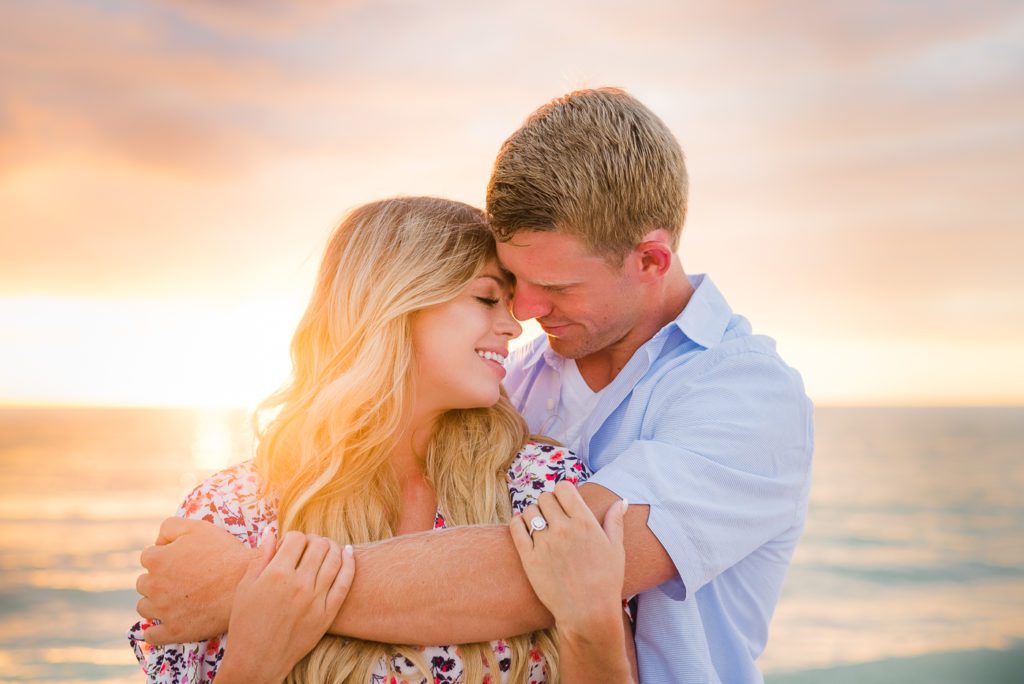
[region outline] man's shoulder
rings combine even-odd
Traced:
[[[652,401],[659,397],[670,405],[682,408],[675,402],[688,398],[707,400],[712,396],[728,401],[733,407],[750,407],[769,401],[785,401],[801,408],[809,403],[800,373],[786,363],[779,353],[774,339],[766,335],[753,333],[747,320],[741,316],[733,315],[721,341],[712,347],[684,350],[661,365],[654,381]]]
[[[732,313],[720,338],[710,345],[679,345],[668,353],[669,359],[661,365],[659,375],[675,375],[685,373],[697,376],[725,365],[744,363],[754,365],[788,366],[783,360],[778,351],[776,341],[768,335],[753,333],[751,325],[745,317]]]

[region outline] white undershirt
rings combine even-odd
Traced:
[[[566,359],[563,364],[561,382],[560,398],[557,408],[556,419],[552,421],[552,437],[558,440],[571,450],[579,452],[579,441],[584,423],[595,408],[601,392],[595,392],[589,387],[579,371],[574,359]]]

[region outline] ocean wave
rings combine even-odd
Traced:
[[[905,658],[894,658],[856,664],[787,673],[769,674],[765,677],[765,684],[891,684],[1019,684],[1024,676],[1024,646],[1019,644],[1007,650],[982,649],[969,651],[935,653]]]

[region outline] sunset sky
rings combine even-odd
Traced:
[[[207,0],[71,2],[34,0],[0,5],[0,404],[253,405],[287,376],[287,341],[304,305],[326,236],[347,209],[372,199],[399,194],[438,194],[481,205],[491,163],[501,143],[537,105],[576,87],[623,86],[662,117],[684,146],[691,179],[691,208],[679,254],[688,273],[709,272],[735,309],[776,340],[785,359],[802,372],[811,397],[822,404],[945,404],[1024,403],[1024,5],[1018,2],[515,2],[292,2]]]

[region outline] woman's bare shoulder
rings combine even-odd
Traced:
[[[539,441],[529,441],[520,449],[510,466],[507,474],[510,493],[512,500],[513,512],[520,512],[535,501],[540,494],[546,491],[551,491],[558,482],[565,480],[577,485],[589,479],[590,471],[578,456],[566,447]]]
[[[254,462],[249,460],[215,473],[201,482],[188,494],[177,512],[179,517],[206,521],[226,529],[240,539],[254,547],[265,526],[276,523],[276,513],[274,502],[264,497],[261,488],[262,483]]]

